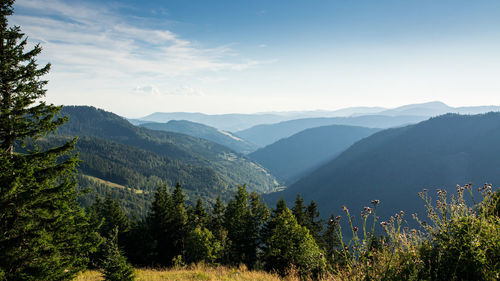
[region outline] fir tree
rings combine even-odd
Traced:
[[[210,219],[209,228],[211,231],[219,241],[223,241],[224,234],[225,230],[223,225],[224,221],[224,215],[225,207],[222,201],[220,196],[218,196],[216,201],[213,207],[212,213]]]
[[[207,227],[208,221],[208,216],[204,206],[203,207],[203,203],[202,198],[198,197],[196,204],[193,209],[192,207],[190,210],[189,219],[189,226],[190,230],[194,230],[197,226],[203,228]]]
[[[97,197],[93,205],[89,209],[89,213],[98,220],[103,220],[99,232],[103,237],[107,237],[112,234],[115,227],[118,227],[119,236],[121,236],[128,231],[129,225],[129,221],[116,199],[112,199],[110,194],[108,193],[104,201]]]
[[[297,194],[295,202],[295,206],[292,208],[292,212],[294,216],[295,216],[297,221],[300,225],[305,226],[307,218],[305,217],[307,216],[304,204],[304,201],[300,194]]]
[[[152,237],[154,241],[153,258],[153,262],[162,265],[167,265],[173,256],[171,252],[171,242],[168,238],[170,231],[169,221],[171,216],[173,206],[172,199],[169,193],[166,185],[158,186],[152,205],[151,210],[147,218]]]
[[[50,64],[39,68],[35,57],[41,53],[41,46],[35,45],[33,49],[26,51],[27,39],[17,26],[9,27],[7,17],[13,14],[13,0],[1,0],[0,5],[0,234],[0,267],[6,280],[57,280],[70,279],[86,266],[89,252],[95,250],[97,239],[84,212],[78,207],[74,175],[77,156],[70,154],[77,139],[69,140],[63,146],[40,150],[37,145],[38,139],[56,130],[67,118],[56,118],[61,108],[46,103],[40,100],[46,93],[45,87],[48,82],[41,77],[49,72]]]
[[[118,229],[116,226],[104,244],[104,259],[102,263],[103,265],[103,273],[105,280],[112,281],[130,281],[135,280],[134,271],[132,267],[128,264],[126,258],[124,257],[119,249],[117,241],[118,233]]]
[[[327,226],[322,236],[322,241],[324,241],[324,244],[328,261],[333,265],[337,259],[341,258],[339,252],[338,248],[341,246],[339,234],[340,228],[339,230],[340,217],[336,218],[334,214],[332,213],[329,218],[328,223],[327,221]]]
[[[323,220],[320,219],[320,212],[318,211],[318,207],[314,201],[311,201],[309,205],[307,206],[306,211],[306,221],[304,226],[306,226],[309,230],[311,234],[319,245],[323,246],[323,241],[321,241],[321,233],[323,229]]]
[[[228,233],[228,237],[230,241],[229,257],[231,264],[245,263],[248,267],[252,268],[257,260],[257,250],[260,244],[259,238],[262,226],[269,215],[268,210],[266,205],[260,201],[260,196],[254,193],[248,194],[245,186],[239,186],[234,198],[228,203],[226,210],[224,223]]]

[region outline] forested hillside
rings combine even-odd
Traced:
[[[140,126],[154,130],[173,132],[180,133],[208,140],[225,146],[232,149],[237,152],[245,154],[256,150],[258,147],[254,144],[248,142],[227,132],[202,124],[184,120],[172,120],[166,123],[148,123],[140,124]]]
[[[136,127],[117,115],[91,107],[77,106],[68,106],[63,109],[62,115],[70,117],[70,121],[63,125],[57,132],[58,136],[81,136],[77,146],[83,161],[80,165],[80,170],[85,174],[117,184],[148,192],[155,189],[160,181],[172,184],[179,182],[184,185],[190,200],[195,200],[197,196],[201,196],[212,203],[218,194],[224,198],[240,184],[247,184],[248,190],[257,191],[263,193],[272,191],[279,186],[275,178],[262,167],[243,156],[219,144],[177,133],[156,131],[145,128]]]
[[[316,118],[309,118],[286,121],[275,124],[262,125],[258,125],[248,129],[236,132],[235,134],[251,142],[261,146],[265,146],[309,128],[332,125],[341,125],[358,126],[374,128],[387,128],[420,122],[428,118],[423,116],[393,116],[371,115],[362,115],[364,116],[348,117]]]
[[[290,203],[298,193],[303,195],[306,200],[315,200],[322,209],[322,213],[338,212],[342,205],[357,207],[367,205],[371,200],[380,199],[380,215],[388,216],[399,210],[412,213],[416,212],[424,213],[421,202],[416,195],[425,188],[431,190],[448,188],[453,190],[456,185],[471,182],[477,187],[487,182],[500,182],[500,113],[488,113],[488,114],[468,116],[452,114],[443,115],[415,125],[381,131],[356,143],[336,158],[309,175],[303,178],[284,191],[273,194],[267,197],[268,202],[274,202],[283,196]]]
[[[261,164],[265,167],[270,170],[272,174],[290,183],[309,173],[314,169],[332,159],[351,145],[357,141],[378,131],[378,129],[351,126],[333,125],[308,129],[260,149],[248,155],[252,159]]]

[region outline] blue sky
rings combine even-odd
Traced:
[[[55,104],[84,104],[97,106],[129,117],[137,117],[157,111],[190,111],[213,113],[327,109],[335,109],[351,106],[379,106],[392,107],[404,104],[437,100],[456,106],[463,105],[500,104],[500,1],[388,0],[259,1],[156,0],[144,1],[123,0],[117,1],[17,0],[11,23],[19,25],[32,42],[40,42],[44,50],[38,61],[52,63],[47,99]]]

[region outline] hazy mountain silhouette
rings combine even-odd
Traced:
[[[379,131],[379,129],[352,126],[334,125],[308,129],[286,138],[260,149],[247,156],[256,161],[271,171],[272,174],[289,183],[294,181],[333,158],[357,141]]]
[[[139,126],[155,130],[175,132],[180,133],[204,139],[223,145],[238,152],[246,154],[256,150],[257,146],[246,141],[227,132],[202,124],[184,120],[172,120],[166,123],[145,123]]]
[[[258,145],[265,146],[309,128],[331,125],[343,125],[358,126],[374,128],[386,128],[415,123],[425,120],[428,117],[420,116],[393,116],[371,115],[363,115],[365,116],[347,117],[317,118],[309,118],[286,121],[275,124],[264,125],[260,125],[244,130],[236,132],[235,134],[240,137]]]

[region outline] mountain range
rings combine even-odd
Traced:
[[[451,107],[438,101],[424,103],[404,105],[396,108],[372,107],[351,107],[333,110],[295,111],[271,112],[266,112],[251,114],[218,114],[214,115],[199,113],[177,112],[157,112],[138,119],[129,119],[129,121],[135,125],[152,122],[164,123],[173,120],[186,120],[211,126],[221,130],[232,132],[241,131],[257,125],[268,124],[272,124],[296,119],[330,117],[349,117],[365,115],[405,116],[417,116],[432,117],[448,113],[473,114],[478,114],[493,111],[500,111],[500,106],[480,106],[458,107]]]
[[[283,138],[286,138],[306,129],[323,126],[334,125],[340,125],[359,126],[373,128],[387,128],[420,122],[429,118],[424,116],[396,116],[374,115],[362,115],[364,116],[348,117],[314,118],[297,119],[273,124],[258,125],[245,130],[236,132],[235,135],[261,146],[265,146],[273,143]]]
[[[448,189],[453,191],[457,184],[463,185],[470,182],[476,187],[482,186],[485,182],[500,184],[500,112],[477,115],[465,115],[449,114],[433,118],[414,125],[383,130],[357,142],[337,157],[301,179],[283,191],[267,195],[266,199],[271,205],[282,197],[292,203],[296,195],[300,194],[307,200],[314,200],[319,205],[324,216],[332,212],[341,213],[341,206],[345,205],[358,211],[364,206],[369,206],[371,200],[380,199],[381,203],[377,214],[384,220],[403,209],[407,213],[417,213],[424,219],[424,203],[416,194],[427,188],[434,199],[437,189]]]

